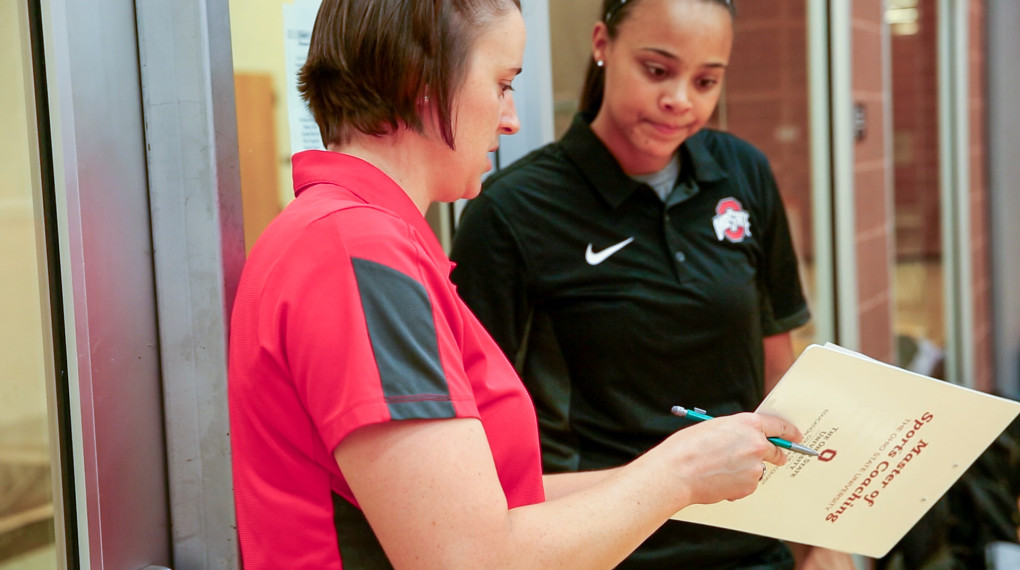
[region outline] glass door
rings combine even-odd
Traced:
[[[939,17],[936,0],[891,0],[886,11],[891,37],[891,85],[892,103],[894,227],[895,251],[893,280],[894,300],[894,332],[896,336],[897,364],[924,374],[943,378],[946,343],[944,283],[946,279],[943,250],[940,138],[939,79]]]
[[[62,532],[61,523],[59,494],[61,467],[52,460],[50,432],[52,406],[48,405],[47,386],[55,386],[47,272],[52,264],[46,253],[40,159],[27,2],[0,2],[0,75],[6,79],[0,83],[0,316],[0,426],[0,570],[58,567],[57,534]]]

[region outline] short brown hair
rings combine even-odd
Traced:
[[[347,143],[356,132],[374,135],[390,134],[400,128],[423,132],[423,102],[426,96],[436,110],[442,139],[453,149],[454,143],[452,116],[453,99],[466,77],[470,53],[475,41],[488,24],[514,6],[520,10],[520,0],[323,0],[316,18],[307,59],[298,76],[298,87],[319,127],[324,145]]]

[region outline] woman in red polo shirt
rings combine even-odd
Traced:
[[[521,69],[525,32],[517,0],[325,0],[321,7],[299,84],[329,150],[300,153],[293,158],[296,197],[256,242],[241,277],[231,322],[229,386],[236,508],[242,558],[248,568],[502,567],[577,568],[612,567],[671,515],[687,505],[739,498],[754,490],[766,462],[782,463],[786,458],[765,436],[801,437],[796,428],[778,419],[745,414],[719,419],[676,434],[632,463],[616,469],[542,477],[535,411],[512,366],[460,299],[448,278],[451,265],[422,216],[430,203],[475,196],[499,135],[518,131],[511,84]]]

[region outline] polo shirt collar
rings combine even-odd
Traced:
[[[629,177],[620,167],[618,162],[601,140],[589,127],[594,116],[577,112],[569,129],[561,139],[560,143],[566,154],[577,166],[592,187],[615,209],[645,184]],[[684,158],[681,176],[688,176],[697,183],[715,181],[726,178],[727,174],[705,147],[701,138],[696,135],[684,141],[680,148]]]
[[[372,164],[357,157],[337,152],[318,150],[308,150],[294,154],[292,158],[292,169],[296,198],[311,187],[322,185],[341,187],[361,201],[391,211],[418,231],[428,243],[433,255],[440,255],[435,259],[445,259],[445,254],[433,231],[415,204],[402,188],[391,178]]]
[[[688,138],[681,146],[681,151],[685,151],[685,160],[683,170],[689,172],[692,179],[698,183],[713,182],[728,178],[728,175],[705,146],[704,139],[697,134]],[[691,170],[686,170],[689,164]]]

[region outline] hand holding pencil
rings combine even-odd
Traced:
[[[817,456],[820,454],[812,448],[777,437],[768,437],[767,439],[774,444],[779,447],[810,456]],[[685,417],[695,421],[706,421],[714,418],[706,414],[705,411],[697,408],[689,409],[677,405],[672,407],[671,414],[681,417]]]

